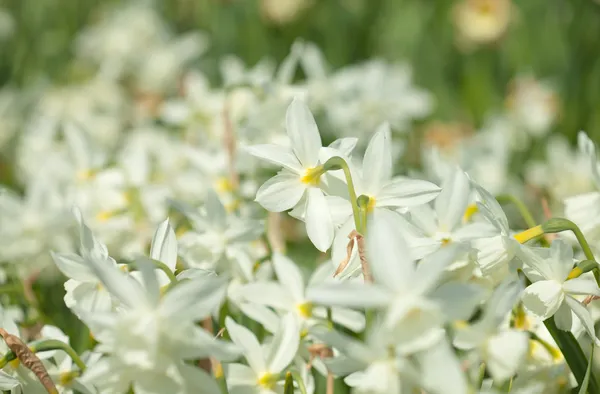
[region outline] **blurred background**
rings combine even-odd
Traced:
[[[414,0],[172,0],[155,3],[159,13],[175,33],[199,30],[207,33],[211,46],[199,62],[214,84],[218,83],[217,60],[225,54],[236,54],[248,64],[254,64],[266,55],[280,62],[288,53],[292,44],[299,36],[321,47],[327,61],[335,68],[373,57],[405,61],[412,65],[416,84],[430,91],[436,99],[436,105],[429,118],[443,121],[461,122],[477,128],[489,112],[510,104],[511,83],[517,76],[526,75],[549,84],[557,96],[554,103],[557,119],[551,129],[572,137],[582,128],[595,138],[600,136],[600,111],[596,110],[600,97],[600,68],[598,42],[600,35],[600,3],[593,0],[530,0],[526,1],[488,0],[423,1]],[[82,28],[98,19],[113,4],[125,3],[117,0],[0,0],[0,85],[21,88],[44,81],[63,81],[71,79],[76,71],[72,61],[75,38]]]

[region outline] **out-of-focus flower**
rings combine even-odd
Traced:
[[[15,29],[15,22],[12,16],[9,12],[2,8],[0,8],[0,42],[12,35]]]
[[[455,6],[453,15],[457,33],[459,45],[468,48],[477,45],[490,43],[499,39],[507,30],[511,20],[511,15],[513,6],[510,0],[463,0]]]
[[[294,21],[301,16],[302,12],[303,12],[314,4],[314,0],[261,0],[261,9],[264,19],[274,24],[283,25],[290,23]]]
[[[509,93],[506,102],[508,110],[508,114],[516,125],[520,133],[525,132],[535,137],[539,137],[548,133],[551,127],[557,119],[559,107],[558,98],[554,90],[546,83],[528,76],[516,78],[509,87]]]

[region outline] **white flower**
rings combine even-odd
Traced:
[[[228,332],[234,343],[243,349],[243,353],[248,365],[236,364],[227,365],[226,377],[228,386],[232,392],[245,389],[243,392],[260,393],[264,394],[274,393],[277,385],[280,381],[281,374],[292,361],[296,355],[298,349],[300,332],[295,318],[291,313],[282,318],[278,329],[270,344],[263,348],[253,333],[246,328],[238,324],[228,316],[225,322]]]
[[[332,219],[324,193],[319,187],[320,182],[319,167],[319,154],[322,147],[321,138],[315,121],[308,107],[300,99],[294,99],[288,109],[286,117],[286,128],[291,144],[291,149],[273,145],[258,145],[247,148],[251,154],[277,165],[281,165],[284,169],[260,187],[257,193],[256,200],[266,209],[273,212],[281,212],[294,208],[305,196],[306,206],[305,220],[308,236],[316,247],[323,252],[329,249],[333,240],[334,232]]]
[[[315,306],[307,299],[306,294],[310,292],[311,287],[323,285],[321,278],[325,275],[332,276],[333,272],[331,265],[327,264],[316,270],[306,286],[300,270],[295,263],[285,256],[276,252],[272,258],[274,269],[279,283],[269,282],[258,282],[245,285],[240,291],[240,296],[250,302],[271,307],[280,312],[286,313],[291,312],[300,321],[309,325],[326,317],[326,312],[324,308]],[[361,331],[364,327],[364,315],[344,308],[332,308],[332,318],[334,322],[341,324],[354,331]]]
[[[351,282],[343,282],[312,288],[308,294],[309,299],[326,305],[345,306],[356,308],[379,308],[385,311],[384,324],[391,334],[400,344],[398,348],[407,353],[423,349],[439,339],[443,333],[441,326],[445,318],[438,304],[427,296],[436,289],[447,266],[453,262],[461,248],[459,245],[449,245],[423,260],[417,265],[410,255],[409,249],[395,220],[396,213],[392,211],[382,210],[374,213],[377,218],[377,226],[369,226],[368,230],[367,245],[368,265],[372,271],[375,285],[369,285]]]
[[[371,214],[376,210],[416,206],[430,202],[439,194],[440,188],[431,182],[401,177],[392,177],[393,166],[392,159],[390,131],[389,125],[386,123],[381,125],[371,139],[364,156],[362,164],[362,171],[354,171],[353,180],[357,196],[364,195],[368,197],[368,221],[376,220],[376,216]],[[354,220],[350,204],[340,205],[340,207],[348,218],[336,232],[333,243],[332,254],[333,261],[339,264],[343,260],[347,258],[348,237],[355,228]],[[342,277],[358,275],[360,269],[360,263],[358,253],[358,247],[355,243],[349,263],[342,273]]]
[[[594,280],[586,275],[568,280],[569,273],[574,267],[573,249],[562,240],[555,240],[549,248],[534,248],[523,246],[517,252],[524,265],[523,271],[533,283],[525,289],[522,299],[525,308],[538,318],[544,320],[553,316],[558,328],[567,331],[572,330],[573,320],[573,314],[580,320],[584,327],[595,343],[600,344],[600,340],[596,338],[594,326],[590,313],[583,304],[573,296],[588,295],[600,296],[600,290]]]
[[[493,293],[487,305],[482,318],[470,326],[458,325],[454,341],[454,345],[461,349],[477,349],[495,381],[501,383],[513,376],[517,372],[524,361],[528,350],[528,334],[523,331],[502,327],[507,315],[512,309],[522,291],[522,285],[516,281],[504,281]]]

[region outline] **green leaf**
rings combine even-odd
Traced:
[[[588,388],[590,380],[591,373],[593,361],[594,349],[595,347],[593,343],[592,343],[589,360],[586,372],[582,383],[580,386],[579,394],[585,394],[588,392]]]

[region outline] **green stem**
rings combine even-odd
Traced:
[[[85,371],[86,366],[74,349],[67,344],[58,340],[52,339],[44,339],[46,340],[35,341],[29,344],[28,346],[33,353],[54,350],[61,350],[68,354],[81,371]],[[16,359],[17,357],[12,351],[8,351],[0,360],[0,369],[4,367],[7,363]]]
[[[528,227],[535,227],[537,223],[536,222],[533,216],[525,204],[519,199],[512,195],[505,194],[496,196],[496,200],[501,204],[506,204],[511,203],[516,206],[520,214],[524,220]]]
[[[145,257],[141,258],[150,263],[165,273],[169,279],[172,285],[176,284],[178,281],[173,271],[165,264],[157,260]],[[135,261],[128,264],[131,266],[136,267],[136,265]]]
[[[559,330],[556,326],[553,318],[550,318],[544,321],[544,324],[558,346],[564,356],[566,361],[575,377],[579,385],[583,385],[587,369],[588,362],[584,353],[579,344],[571,332]],[[600,388],[593,374],[589,378],[589,384],[590,392],[596,393],[600,393]]]
[[[291,371],[291,373],[293,377],[297,384],[301,394],[307,394],[307,390],[305,386],[302,378],[298,371],[294,371]]]
[[[358,197],[357,201],[359,209],[360,219],[360,223],[361,227],[356,230],[361,234],[364,235],[366,234],[367,222],[368,207],[369,201],[369,197],[365,195],[362,195]]]
[[[336,156],[329,159],[323,166],[323,173],[332,170],[343,170],[346,179],[350,200],[352,207],[353,214],[355,225],[356,230],[360,232],[361,224],[358,204],[357,197],[354,185],[352,178],[351,172],[348,165],[344,159],[338,156]]]

